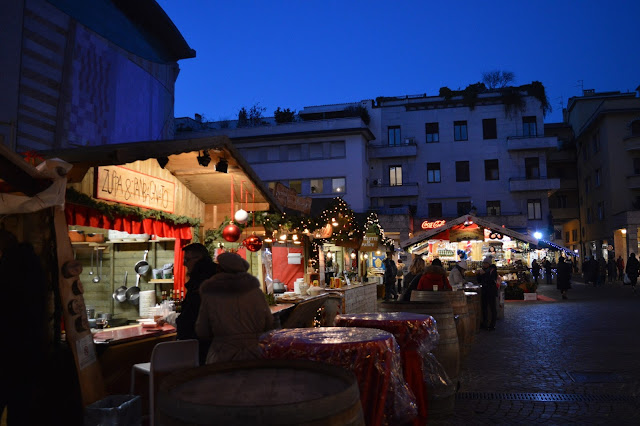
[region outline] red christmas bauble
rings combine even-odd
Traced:
[[[230,224],[225,227],[222,232],[222,235],[225,240],[231,242],[236,242],[240,237],[242,232],[240,228],[231,222]]]
[[[249,237],[246,238],[243,243],[248,250],[252,252],[256,252],[260,250],[263,244],[261,238],[254,234]]]

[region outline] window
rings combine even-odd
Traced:
[[[454,140],[457,141],[464,141],[468,140],[467,129],[467,122],[465,121],[454,121]]]
[[[555,239],[559,240],[560,239],[562,238],[562,230],[560,229],[556,229],[554,230],[555,234]]]
[[[599,187],[601,184],[601,169],[596,169],[595,172],[595,187]]]
[[[323,193],[323,179],[311,179],[310,182],[310,190],[311,194],[319,194]]]
[[[302,182],[301,180],[292,180],[290,181],[289,182],[289,187],[290,189],[294,189],[298,195],[301,194]]]
[[[600,150],[600,136],[599,129],[596,129],[596,130],[592,138],[592,145],[593,151],[594,153],[598,153]]]
[[[464,215],[469,213],[471,209],[471,202],[469,201],[466,201],[462,202],[458,202],[457,205],[457,215],[460,216]]]
[[[570,241],[570,233],[571,232],[567,231],[565,233],[565,243],[569,243]]]
[[[440,183],[441,181],[440,163],[427,163],[427,182],[430,183]]]
[[[345,186],[346,182],[345,178],[332,178],[332,192],[335,193],[344,193],[346,190]]]
[[[330,145],[330,152],[331,158],[340,158],[345,157],[345,142],[343,141],[337,141],[335,142],[331,142]]]
[[[491,160],[485,160],[485,180],[499,180],[499,176],[498,161],[497,159],[493,159]]]
[[[296,161],[301,160],[301,145],[297,144],[295,145],[291,145],[287,147],[287,157],[288,161]]]
[[[428,214],[429,218],[441,218],[442,216],[442,203],[428,203]]]
[[[312,143],[314,144],[309,144],[309,158],[312,159],[322,159],[324,158],[323,151],[323,144],[321,143]]]
[[[483,139],[497,139],[497,134],[496,119],[484,119],[482,120],[483,130]]]
[[[567,208],[568,201],[568,197],[565,195],[558,195],[553,198],[555,207],[558,208]]]
[[[604,202],[598,202],[597,205],[597,216],[599,221],[605,220],[604,219]]]
[[[402,167],[398,165],[396,166],[390,166],[389,169],[389,178],[390,186],[401,186],[402,184]]]
[[[577,229],[573,229],[575,230],[572,230],[572,241],[577,241]]]
[[[391,146],[400,146],[401,144],[400,133],[400,126],[389,126],[388,129],[388,145]]]
[[[425,124],[426,138],[426,142],[429,143],[435,143],[439,142],[439,125],[436,121],[435,123],[427,123]]]
[[[528,209],[528,219],[541,219],[541,200],[539,199],[531,199],[527,201]]]
[[[495,200],[497,201],[487,201],[486,204],[487,216],[500,216],[501,214],[501,205],[499,200]]]
[[[469,165],[469,161],[457,161],[456,164],[456,181],[459,182],[466,182],[470,180]]]
[[[537,136],[537,130],[536,117],[534,116],[526,116],[524,117],[523,118],[523,136],[528,137],[533,137]]]
[[[636,175],[640,174],[640,158],[633,158],[633,171],[635,175]]]
[[[539,158],[537,157],[530,157],[525,159],[525,171],[526,179],[540,179]]]
[[[585,178],[584,182],[585,186],[585,194],[589,194],[591,187],[591,181],[590,176],[586,178]]]
[[[280,161],[280,149],[279,145],[274,147],[268,147],[267,150],[267,161],[272,161],[270,162],[276,161]]]

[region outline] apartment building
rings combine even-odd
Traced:
[[[558,138],[544,134],[544,106],[541,97],[528,93],[528,86],[483,92],[470,99],[463,93],[454,92],[441,96],[417,96],[387,97],[350,103],[304,107],[298,114],[298,122],[237,129],[233,123],[203,123],[187,118],[177,119],[178,127],[177,138],[190,137],[195,129],[200,135],[225,134],[232,140],[264,182],[282,182],[295,189],[300,195],[315,198],[342,196],[356,212],[376,210],[387,235],[400,241],[420,232],[422,221],[453,219],[472,210],[494,222],[524,233],[541,232],[544,239],[555,238],[554,220],[550,212],[549,197],[561,188],[561,178],[549,174],[550,154],[558,150]]]
[[[101,145],[125,142],[172,139],[174,130],[174,86],[179,70],[177,60],[196,56],[194,52],[155,0],[120,1],[104,0],[88,2],[84,0],[16,0],[4,2],[0,19],[0,66],[2,70],[0,85],[3,101],[0,105],[0,143],[18,152]]]
[[[582,250],[585,255],[625,257],[632,252],[639,254],[638,238],[640,222],[640,99],[636,93],[604,92],[599,93],[594,90],[585,90],[582,96],[569,98],[566,119],[574,134],[577,152],[577,167],[580,227],[578,231]]]

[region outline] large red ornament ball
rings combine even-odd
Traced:
[[[260,250],[263,245],[261,238],[254,234],[246,238],[243,243],[248,250],[252,252],[256,252]]]
[[[240,237],[242,232],[240,228],[231,222],[230,224],[225,227],[222,232],[222,235],[225,240],[231,242],[236,242]]]

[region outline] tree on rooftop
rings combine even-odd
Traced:
[[[274,118],[277,124],[288,123],[294,122],[295,120],[295,116],[296,110],[292,111],[288,108],[287,108],[283,110],[279,107],[274,111]]]
[[[482,81],[486,86],[490,90],[498,88],[503,88],[514,82],[515,78],[515,74],[511,71],[497,70],[482,73]]]

